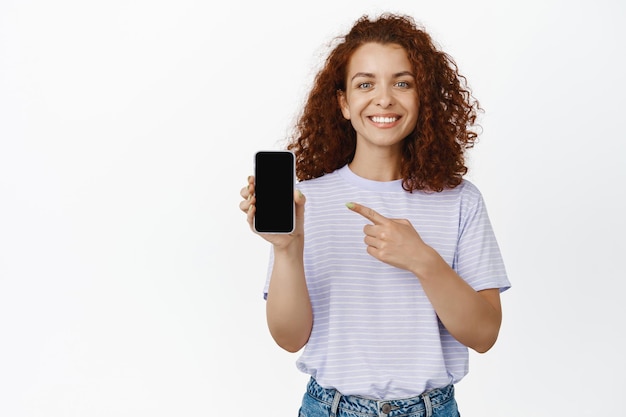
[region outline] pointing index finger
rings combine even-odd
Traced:
[[[346,203],[346,207],[355,212],[361,215],[371,221],[375,224],[381,224],[385,223],[388,219],[380,214],[374,210],[370,208],[354,202]]]

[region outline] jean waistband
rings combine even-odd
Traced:
[[[307,393],[317,400],[331,405],[331,416],[336,414],[338,409],[377,416],[386,416],[391,417],[424,411],[427,416],[432,415],[432,407],[440,405],[454,398],[454,386],[451,384],[447,386],[427,391],[417,396],[409,398],[388,400],[378,400],[352,395],[344,395],[333,389],[327,389],[320,386],[313,377],[311,378],[307,386]]]

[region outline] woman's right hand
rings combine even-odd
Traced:
[[[287,234],[281,234],[259,233],[254,230],[254,219],[256,207],[255,188],[255,181],[254,176],[248,176],[248,185],[241,189],[240,194],[243,199],[239,205],[240,209],[247,215],[247,221],[251,230],[266,240],[274,245],[275,249],[287,248],[293,243],[298,242],[302,248],[304,233],[304,214],[305,196],[298,190],[295,191],[294,196],[296,216],[296,222],[294,232]]]
[[[247,215],[247,221],[252,231],[259,235],[273,245],[274,253],[274,260],[267,297],[266,312],[268,327],[272,336],[278,345],[290,352],[297,352],[306,344],[311,332],[313,320],[311,304],[305,277],[303,256],[304,246],[304,215],[305,197],[297,189],[294,194],[296,217],[296,224],[294,232],[290,234],[277,234],[259,233],[254,230],[255,200],[255,177],[249,176],[247,186],[241,189],[240,195],[244,199],[239,205],[240,209]]]

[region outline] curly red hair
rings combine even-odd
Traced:
[[[295,153],[297,162],[296,174],[299,180],[317,178],[344,166],[353,159],[356,146],[356,133],[350,122],[343,117],[337,98],[337,91],[345,91],[349,60],[357,48],[366,43],[395,44],[402,46],[406,52],[416,77],[420,108],[416,129],[404,139],[401,171],[404,189],[410,192],[414,190],[438,191],[458,186],[467,172],[464,155],[465,150],[473,146],[478,134],[473,130],[480,107],[478,101],[473,98],[465,78],[459,74],[458,67],[450,56],[436,48],[431,38],[411,17],[393,14],[384,14],[373,20],[364,15],[357,21],[347,35],[336,39],[338,43],[328,56],[323,67],[316,76],[311,90],[287,147]]]

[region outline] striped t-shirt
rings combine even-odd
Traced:
[[[378,399],[394,399],[415,396],[427,390],[458,382],[468,372],[468,349],[452,337],[442,325],[416,277],[412,273],[381,262],[366,252],[363,229],[368,220],[346,208],[345,203],[353,201],[369,207],[389,218],[409,219],[426,244],[432,247],[476,290],[499,288],[503,291],[510,286],[498,247],[481,194],[473,184],[466,180],[456,188],[436,193],[403,191],[401,180],[386,182],[371,181],[355,175],[346,165],[339,170],[315,179],[299,182],[298,187],[306,197],[304,262],[306,279],[313,310],[313,326],[311,335],[297,363],[299,370],[313,376],[322,387],[336,389],[345,395],[357,395]],[[267,293],[272,262],[270,258],[270,269],[265,289]]]

